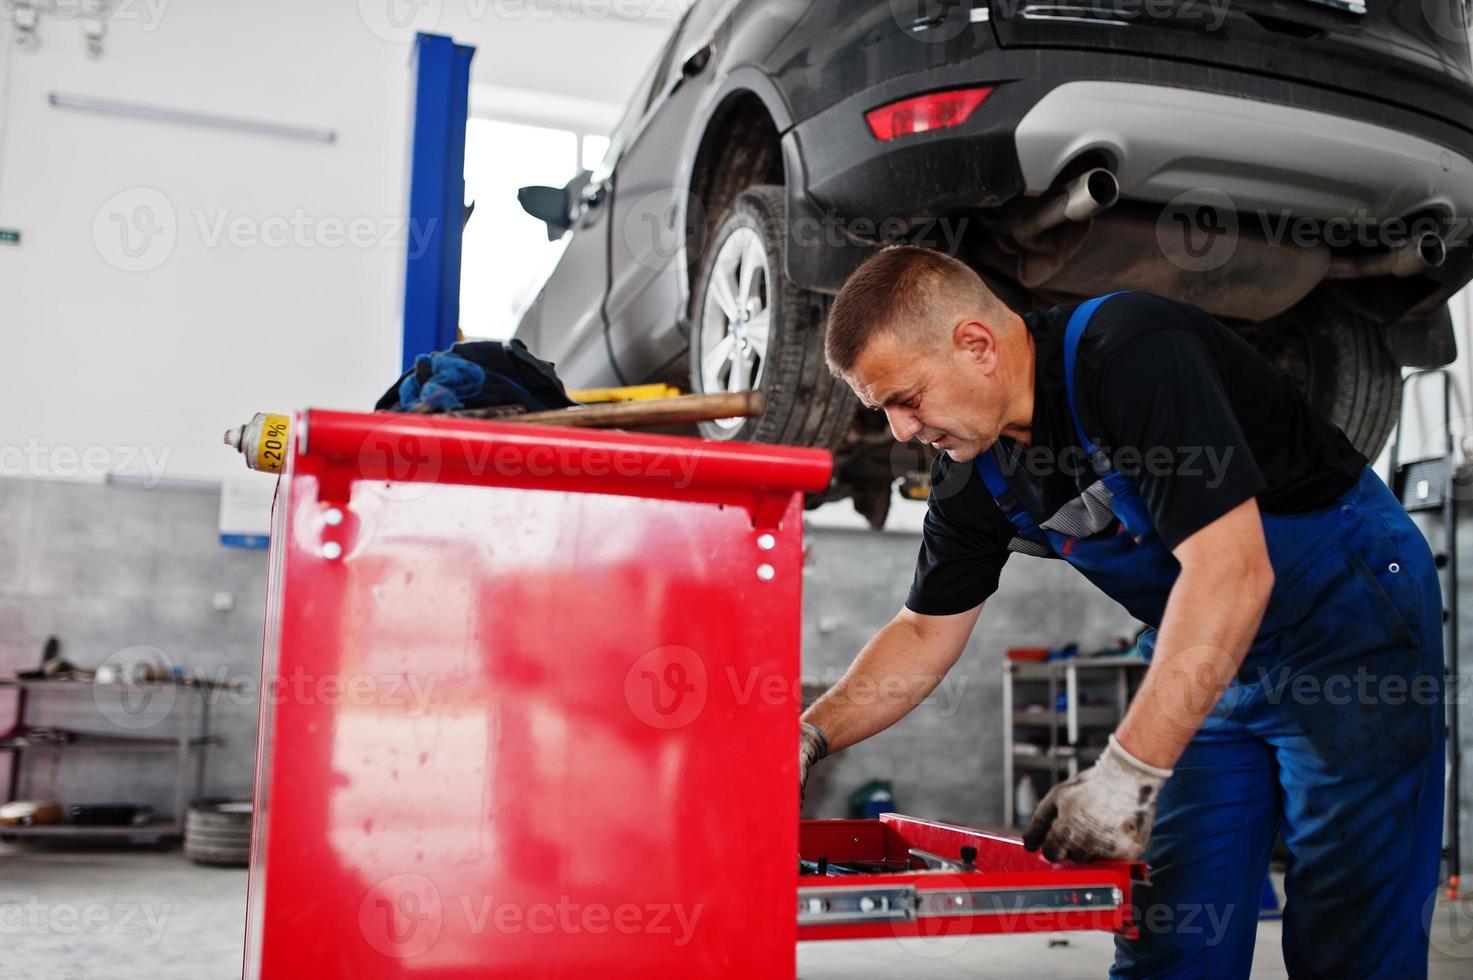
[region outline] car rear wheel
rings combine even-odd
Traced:
[[[691,306],[690,378],[692,391],[709,394],[759,389],[766,394],[767,409],[760,418],[728,419],[700,424],[703,437],[834,448],[846,432],[857,405],[846,384],[832,377],[824,360],[823,329],[829,297],[794,286],[785,273],[786,199],[783,187],[761,184],[741,192],[725,214],[704,255]]]
[[[1242,330],[1244,334],[1264,356],[1288,373],[1303,388],[1312,404],[1333,423],[1342,429],[1355,447],[1373,462],[1379,455],[1399,417],[1402,392],[1401,369],[1393,357],[1379,324],[1367,317],[1313,297],[1274,320]]]

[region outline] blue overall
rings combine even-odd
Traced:
[[[1249,977],[1262,887],[1277,832],[1294,858],[1285,878],[1283,953],[1290,977],[1426,977],[1430,910],[1439,881],[1443,795],[1443,677],[1441,596],[1433,558],[1423,537],[1383,482],[1367,467],[1358,483],[1327,509],[1302,514],[1261,516],[1276,580],[1266,614],[1243,665],[1185,751],[1161,794],[1146,860],[1151,880],[1134,895],[1139,939],[1117,938],[1112,977]],[[1132,480],[1113,469],[1079,423],[1073,374],[1079,342],[1104,296],[1081,304],[1068,323],[1065,342],[1066,391],[1080,445],[1110,494],[1115,526],[1080,540],[1043,527],[1017,503],[1002,472],[998,448],[977,457],[977,470],[1021,537],[1062,557],[1149,627],[1140,646],[1148,660],[1179,564],[1159,536]]]

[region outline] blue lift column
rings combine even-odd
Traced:
[[[421,33],[416,38],[413,63],[416,75],[409,210],[411,233],[406,236],[408,251],[403,328],[402,370],[409,370],[418,354],[448,349],[455,341],[458,327],[464,192],[464,163],[470,69],[475,47],[457,44],[450,37]]]

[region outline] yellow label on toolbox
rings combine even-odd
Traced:
[[[284,415],[266,414],[262,426],[256,453],[257,462],[256,469],[279,474],[284,467],[290,432],[290,418]]]

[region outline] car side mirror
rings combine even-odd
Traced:
[[[519,189],[517,194],[519,203],[526,212],[546,224],[549,242],[557,240],[571,227],[571,203],[567,188],[559,188],[544,186],[527,186]]]

